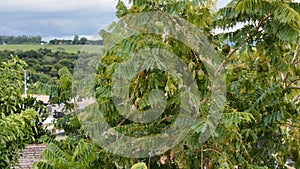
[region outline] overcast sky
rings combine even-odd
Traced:
[[[43,37],[65,37],[69,36],[72,37],[76,34],[81,35],[92,35],[115,19],[115,6],[118,0],[0,0],[0,35],[25,35],[34,36],[39,35]],[[220,0],[217,5],[218,7],[225,6],[229,0]]]

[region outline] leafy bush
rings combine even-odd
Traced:
[[[25,148],[26,144],[30,143],[30,142],[34,141],[34,134],[37,130],[36,125],[36,118],[38,118],[39,117],[37,113],[32,109],[28,109],[28,110],[23,111],[19,114],[12,114],[8,116],[2,114],[2,117],[0,119],[0,168],[7,168],[15,166],[18,162],[19,154],[19,150],[21,150]]]

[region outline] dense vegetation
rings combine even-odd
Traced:
[[[22,73],[25,67],[27,66],[25,62],[14,57],[6,62],[2,62],[0,66],[0,98],[1,96],[0,103],[0,148],[0,168],[9,168],[14,166],[18,164],[19,150],[21,150],[29,143],[37,142],[38,139],[43,135],[48,135],[48,133],[42,128],[40,124],[48,115],[46,108],[38,101],[28,96],[26,97],[22,97],[23,92],[22,89],[23,84],[22,77]]]
[[[19,44],[41,44],[41,43],[45,44],[48,42],[43,41],[41,36],[27,36],[23,35],[21,36],[0,36],[0,45]],[[85,37],[78,38],[80,37],[77,35],[75,35],[73,40],[59,39],[53,39],[49,41],[48,44],[53,45],[83,45],[87,44],[92,45],[103,45],[103,41],[101,40],[89,40]]]
[[[43,49],[44,48],[51,50],[52,52],[63,51],[64,51],[68,53],[76,53],[80,52],[83,48],[89,48],[89,53],[97,53],[101,47],[100,45],[61,45],[39,44],[13,44],[9,45],[0,45],[0,51],[6,51],[4,50],[15,51],[22,51],[37,50],[41,48]]]
[[[0,128],[1,126],[0,133],[0,140],[1,138],[0,147],[0,167],[4,169],[12,167],[18,164],[19,152],[20,150],[24,149],[26,145],[33,142],[34,140],[34,136],[33,134],[36,129],[37,131],[35,118],[39,116],[38,115],[34,110],[29,109],[19,114],[12,114],[8,116],[2,116],[0,119]]]
[[[67,53],[63,51],[52,52],[52,51],[45,48],[43,50],[42,48],[38,50],[22,51],[1,51],[0,54],[1,58],[0,59],[1,61],[5,61],[9,59],[13,56],[17,56],[28,64],[28,68],[30,68],[26,71],[28,72],[29,79],[28,83],[32,84],[38,81],[40,81],[46,83],[54,83],[58,76],[58,70],[64,66],[68,67],[71,71],[72,70],[74,66],[74,62],[78,57],[78,53]]]
[[[100,59],[97,55],[81,56],[75,66],[75,73],[73,77],[69,70],[75,64],[60,64],[68,67],[54,67],[58,73],[58,80],[52,85],[40,83],[40,87],[55,98],[53,103],[67,103],[76,96],[86,97],[90,96],[95,97],[97,104],[90,105],[82,112],[77,112],[74,104],[67,108],[72,112],[56,122],[56,126],[64,129],[69,136],[61,142],[45,136],[39,140],[49,145],[42,155],[45,160],[34,164],[35,168],[165,168],[251,168],[255,169],[266,168],[284,168],[288,158],[295,162],[295,167],[300,168],[300,72],[299,48],[300,4],[287,0],[274,1],[264,0],[233,0],[225,7],[215,12],[214,1],[187,0],[183,1],[163,0],[128,0],[132,6],[126,6],[121,0],[118,1],[116,14],[119,20],[111,24],[108,30],[101,30],[100,35],[103,39],[104,45]],[[180,67],[176,73],[168,73],[166,67],[181,63],[174,59],[172,55],[166,55],[170,58],[161,58],[160,51],[172,53],[181,59],[187,66],[200,94],[195,95],[193,84],[177,77],[184,77]],[[167,132],[177,120],[183,118],[180,111],[189,112],[193,112],[184,117],[194,121],[187,130],[182,126],[172,133]],[[148,122],[145,113],[161,103],[165,105],[162,115]],[[226,75],[224,90],[226,94],[226,101],[221,92],[218,97],[211,98],[215,91],[221,91],[222,87],[210,82],[215,78],[222,80],[221,73]],[[215,35],[211,32],[216,28],[228,29],[241,23],[245,24],[243,28]],[[174,142],[172,136],[181,131],[186,131],[175,146],[167,147]],[[162,133],[162,141],[152,145],[148,140]],[[17,106],[8,96],[9,103],[1,110],[7,113],[6,107]],[[147,152],[150,144],[155,150],[163,147],[167,151]],[[140,138],[134,142],[121,138],[125,135]],[[149,55],[138,55],[141,50],[154,52]],[[218,64],[216,69],[207,66],[206,62]],[[173,32],[181,34],[183,39],[175,39]],[[220,109],[224,111],[220,120],[216,113]],[[124,97],[129,97],[128,103],[119,102]],[[217,52],[222,60],[213,60]],[[103,127],[104,120],[111,126]],[[140,60],[146,57],[140,68]],[[212,114],[207,113],[215,105]],[[148,158],[145,153],[154,153]],[[189,88],[192,92],[181,92]],[[197,51],[197,45],[204,47]],[[63,57],[57,51],[57,58]],[[195,30],[197,34],[188,34]],[[135,151],[128,151],[133,146]],[[206,139],[203,135],[212,136]],[[125,146],[119,141],[125,141]],[[164,141],[171,141],[166,145]],[[40,53],[47,52],[41,49]],[[31,58],[19,56],[25,59]],[[3,91],[12,92],[8,89]]]
[[[233,168],[237,166],[241,168],[285,168],[285,163],[287,159],[293,160],[297,169],[300,165],[300,148],[299,122],[300,118],[299,85],[299,46],[300,8],[299,4],[288,1],[244,0],[238,1],[234,0],[225,7],[215,13],[213,1],[196,1],[131,0],[132,6],[126,7],[121,0],[117,6],[117,15],[120,19],[118,23],[113,23],[108,31],[102,29],[101,34],[104,40],[105,48],[95,73],[92,77],[96,78],[94,88],[98,105],[92,105],[82,114],[78,117],[76,113],[72,114],[59,123],[68,130],[70,134],[78,137],[69,137],[64,143],[76,142],[71,149],[48,139],[50,145],[42,155],[47,161],[36,163],[37,168],[47,167],[52,168],[65,167],[63,161],[77,162],[81,164],[78,152],[86,151],[86,157],[90,156],[84,165],[89,168],[124,168],[137,167],[146,168],[145,162],[149,168]],[[139,137],[141,142],[140,147],[136,147],[135,154],[147,152],[147,136],[154,136],[169,128],[178,117],[180,102],[177,97],[180,92],[180,82],[173,79],[171,75],[154,67],[152,62],[164,67],[163,61],[155,55],[143,64],[144,68],[136,76],[132,76],[138,64],[138,57],[131,59],[130,54],[153,48],[161,48],[175,54],[185,61],[197,83],[199,89],[203,95],[197,99],[201,104],[201,108],[195,112],[196,121],[183,140],[174,147],[164,153],[148,158],[127,158],[115,155],[124,153],[127,149],[118,143],[119,135],[115,131],[125,135]],[[203,61],[198,59],[202,52],[193,51],[188,44],[181,43],[171,36],[174,28],[178,32],[186,30],[180,19],[161,20],[161,24],[145,18],[164,17],[163,13],[187,20],[203,30],[203,34],[217,50],[223,60],[216,71],[215,76],[223,69],[226,74],[226,86],[227,96],[222,117],[219,121],[218,127],[214,130],[215,120],[206,114],[211,106],[216,101],[206,97],[211,94],[208,71],[203,67]],[[155,120],[145,124],[132,121],[123,118],[114,99],[119,88],[129,93],[131,108],[135,113],[146,112],[159,99],[151,97],[151,89],[160,89],[166,98],[166,107],[162,115]],[[245,24],[243,28],[227,33],[214,35],[210,32],[217,27],[225,29],[236,26],[239,22]],[[113,72],[123,79],[130,79],[129,89],[123,88],[123,85],[115,86]],[[90,130],[86,133],[83,128],[89,129],[85,122],[92,123],[95,131],[103,131],[104,136],[98,137]],[[112,128],[107,130],[100,127],[103,119],[95,114],[98,109]],[[150,26],[155,28],[155,33],[129,33],[144,31]],[[207,140],[199,140],[199,135],[205,133],[212,136]],[[103,146],[94,148],[94,143],[90,143],[91,149],[84,145],[92,141],[98,143]],[[115,149],[114,154],[106,151],[110,145],[115,145]],[[79,77],[77,81],[72,81],[80,87],[90,87],[82,84]],[[153,12],[150,17],[146,13],[144,18],[137,17],[143,12]],[[70,154],[70,156],[55,157],[51,154]],[[93,141],[86,137],[87,133],[91,138],[99,138]],[[83,88],[81,93],[87,94],[87,89]],[[135,146],[128,142],[127,147]],[[126,67],[123,63],[131,65]],[[83,122],[81,126],[78,120]]]
[[[40,82],[50,84],[55,84],[58,79],[58,70],[64,67],[66,67],[69,71],[73,72],[74,65],[76,60],[77,60],[80,53],[79,52],[73,53],[68,52],[61,48],[61,50],[55,51],[45,48],[41,48],[37,50],[26,50],[22,51],[18,50],[8,50],[0,51],[0,62],[6,61],[10,59],[15,56],[17,56],[28,64],[26,71],[29,78],[27,81],[28,84],[32,84],[29,87],[31,93],[37,93],[37,92],[33,85],[34,84],[39,81]],[[83,53],[80,55],[85,55],[86,57],[90,57],[96,55],[96,53]]]
[[[89,40],[82,36],[79,40],[79,36],[75,34],[74,40],[50,40],[49,45],[39,45],[40,41],[38,42],[33,42],[29,44],[23,44],[35,40],[41,37],[15,36],[0,36],[3,40],[5,45],[0,45],[0,62],[7,61],[11,59],[16,56],[26,62],[28,65],[26,70],[28,79],[27,82],[29,85],[29,89],[31,93],[39,93],[33,84],[39,82],[49,84],[55,84],[58,80],[58,72],[61,68],[65,67],[71,72],[73,71],[74,65],[79,55],[87,57],[91,57],[97,55],[96,53],[99,53],[102,44],[102,40]],[[20,44],[22,45],[13,45],[15,44]]]
[[[78,38],[80,37],[77,35],[75,35],[73,40],[64,40],[54,39],[49,41],[49,44],[52,45],[86,45],[84,44],[93,45],[103,45],[103,41],[101,40],[89,40],[85,37]]]
[[[1,45],[8,44],[40,44],[42,40],[41,36],[28,36],[22,35],[24,36],[0,36],[0,43]]]

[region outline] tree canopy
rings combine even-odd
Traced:
[[[79,63],[75,70],[86,75],[88,84],[77,83],[78,77],[85,77],[81,74],[74,74],[76,90],[88,91],[85,87],[93,89],[91,93],[83,94],[96,97],[96,104],[91,105],[77,116],[73,115],[74,122],[81,121],[82,126],[77,128],[82,136],[72,139],[82,141],[77,146],[84,151],[86,141],[92,141],[91,146],[98,143],[94,150],[98,157],[92,157],[89,166],[93,167],[97,166],[119,168],[127,168],[139,166],[153,168],[233,168],[237,166],[241,168],[285,168],[286,159],[294,160],[296,168],[300,166],[300,141],[299,129],[300,120],[299,27],[300,23],[299,4],[291,1],[247,0],[232,1],[225,7],[216,11],[213,1],[186,0],[182,1],[166,0],[128,0],[129,6],[123,1],[119,0],[116,13],[119,20],[111,24],[108,29],[100,32],[104,45],[101,57],[92,59],[85,67]],[[166,132],[178,120],[195,120],[182,137],[173,147],[158,141],[152,147],[157,149],[164,147],[166,151],[148,152],[147,140],[165,132],[161,137],[173,144],[172,136],[186,130],[184,125],[170,134]],[[51,144],[44,153],[46,161],[38,163],[39,167],[48,165],[56,169],[65,165],[61,163],[55,163],[50,153],[55,151],[62,154],[64,149],[74,156],[78,152],[77,148],[65,148],[60,144],[61,150]],[[216,87],[212,80],[222,73],[226,74],[225,85],[226,100],[222,97],[211,97],[215,91],[222,91],[222,85]],[[213,34],[215,28],[228,29],[234,27],[242,23],[242,28],[225,33]],[[153,119],[146,114],[156,107],[164,111]],[[217,114],[208,114],[209,110],[215,106],[214,112],[223,109],[222,117],[218,118]],[[184,72],[187,68],[193,81],[184,78]],[[181,110],[192,113],[188,116],[181,117]],[[133,142],[127,137],[139,137]],[[125,141],[127,147],[122,147],[121,141]],[[218,54],[221,59],[215,59],[214,54]],[[177,62],[175,55],[184,62]],[[176,72],[168,72],[173,66]],[[147,157],[146,152],[155,154]],[[189,33],[195,31],[202,32],[198,34]],[[212,137],[198,137],[202,134]],[[110,126],[103,127],[104,121]],[[59,158],[65,160],[73,157]],[[198,88],[193,87],[194,81]],[[128,158],[127,153],[133,156]],[[188,88],[189,92],[183,92]]]

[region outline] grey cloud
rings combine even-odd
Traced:
[[[92,34],[96,32],[100,28],[114,20],[115,16],[114,11],[78,11],[74,12],[21,12],[17,13],[13,12],[0,12],[0,35],[27,35],[54,36],[65,36],[77,34]]]
[[[100,28],[107,24],[112,20],[115,19],[115,10],[116,0],[7,0],[0,0],[0,35],[29,35],[34,36],[38,35],[43,36],[67,36],[77,34],[92,34]]]
[[[5,12],[52,12],[73,11],[89,10],[104,11],[109,11],[114,10],[116,2],[116,0],[8,0],[10,1],[4,0],[0,0],[1,5],[0,7],[0,11]]]
[[[89,35],[93,34],[101,28],[115,19],[115,7],[117,0],[7,0],[0,0],[0,35],[30,35],[34,36],[39,35],[45,37],[54,36],[58,37],[67,36],[74,36],[74,34],[83,35]],[[219,0],[217,3],[217,8],[223,7],[231,0]]]
[[[1,24],[0,29],[1,36],[2,35],[15,35],[13,34],[22,35],[26,33],[22,31],[17,29],[11,28],[6,26],[2,26]]]

